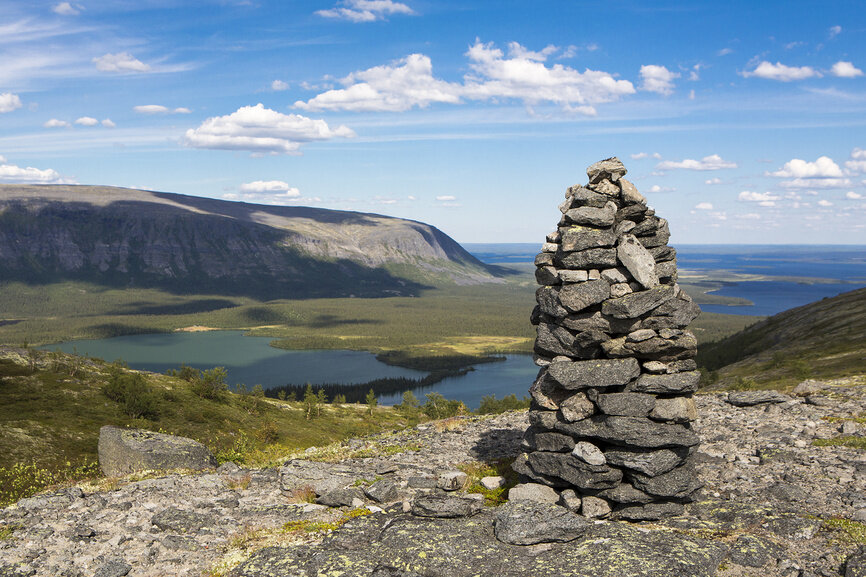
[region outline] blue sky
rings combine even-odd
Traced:
[[[271,204],[306,205],[386,214],[429,222],[462,242],[540,242],[555,226],[564,189],[586,181],[585,166],[615,154],[626,164],[630,178],[671,226],[673,243],[801,243],[866,244],[866,13],[862,1],[655,2],[355,0],[300,1],[138,0],[55,2],[0,2],[0,182],[105,184]]]

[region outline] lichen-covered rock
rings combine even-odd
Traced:
[[[124,476],[138,471],[182,469],[202,470],[216,467],[217,463],[215,457],[204,445],[188,438],[148,431],[141,429],[128,429],[111,426],[103,426],[100,430],[98,445],[98,457],[100,468],[106,476]]]
[[[510,502],[502,506],[497,510],[494,523],[494,533],[500,541],[513,545],[532,545],[540,543],[567,542],[576,539],[585,533],[590,523],[585,519],[558,505],[524,501],[522,502]]]

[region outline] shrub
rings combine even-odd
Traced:
[[[378,401],[375,394],[374,390],[371,388],[365,397],[365,401],[368,407],[370,415],[372,415],[374,410],[378,404]]]
[[[113,368],[110,373],[109,380],[102,388],[102,392],[110,399],[120,404],[123,412],[132,418],[140,418],[155,419],[158,415],[156,395],[148,384],[144,376],[138,373],[128,373],[119,368]]]
[[[215,400],[220,401],[226,398],[228,390],[228,386],[226,382],[227,372],[224,367],[215,367],[205,371],[201,371],[199,376],[192,381],[192,389],[195,394],[204,399]]]
[[[467,413],[467,408],[461,401],[445,399],[440,393],[433,392],[425,395],[427,400],[422,407],[422,411],[428,416],[433,419],[441,419]]]
[[[518,399],[515,394],[511,394],[498,401],[494,395],[483,396],[479,408],[476,412],[479,414],[497,414],[512,410],[528,408],[530,404],[530,399],[524,396],[522,399]]]

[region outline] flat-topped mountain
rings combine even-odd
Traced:
[[[413,294],[426,285],[448,282],[467,284],[496,281],[502,270],[482,264],[442,231],[420,222],[372,214],[303,207],[270,206],[115,187],[55,185],[0,185],[0,267],[3,279],[40,283],[64,280],[86,280],[114,286],[154,286],[171,290],[253,295],[274,298],[296,298],[316,296],[379,296]]]

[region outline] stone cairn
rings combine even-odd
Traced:
[[[692,394],[698,389],[695,336],[684,329],[701,310],[677,285],[676,250],[668,245],[668,222],[656,216],[634,185],[625,179],[626,167],[614,157],[588,167],[589,184],[568,188],[557,231],[549,235],[536,261],[537,304],[530,319],[537,328],[535,363],[542,368],[530,391],[532,398],[523,454],[514,463],[516,472],[559,490],[561,503],[588,516],[646,521],[679,514],[700,488],[692,457],[700,440],[689,424],[697,417]]]

